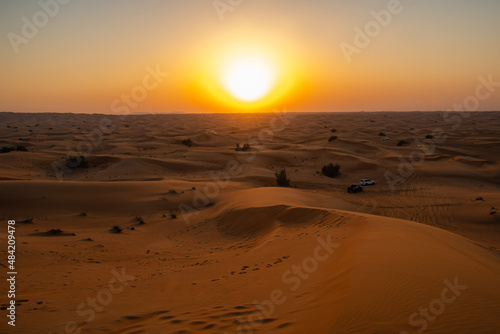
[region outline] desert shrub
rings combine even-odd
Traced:
[[[137,217],[135,218],[139,224],[140,225],[144,225],[145,223],[143,219],[141,218],[143,217]]]
[[[171,191],[170,189],[168,193],[171,194],[177,194],[177,191],[173,189],[171,189]]]
[[[14,151],[28,152],[28,150],[25,146],[17,145],[17,146],[13,147],[15,146],[8,147],[10,146],[5,146],[0,149],[0,153],[6,153]],[[21,137],[20,140],[22,140]]]
[[[12,147],[7,147],[5,146],[0,149],[0,153],[7,153],[12,151],[15,149]]]
[[[338,130],[334,128],[332,129],[331,130],[332,133],[336,133],[337,131]]]
[[[340,173],[340,168],[342,167],[338,164],[329,163],[331,164],[323,166],[322,171],[323,175],[327,176],[328,177],[333,178],[337,177]]]
[[[172,219],[177,219],[177,215],[175,213],[171,213],[170,216]]]
[[[247,143],[242,146],[244,147],[241,147],[239,143],[238,143],[235,150],[238,151],[247,151],[251,149],[251,145]]]
[[[426,139],[434,139],[435,138],[434,135],[428,135],[427,134]]]
[[[400,140],[397,145],[398,146],[402,146],[411,144],[407,141],[405,140]]]
[[[338,137],[336,136],[331,136],[328,141],[331,142],[338,139]]]
[[[285,170],[284,168],[279,171],[275,172],[276,179],[277,183],[279,186],[288,187],[290,186],[290,179],[287,178],[286,168]]]
[[[89,167],[89,163],[87,159],[83,156],[67,156],[66,159],[66,166],[73,169],[78,168],[87,168]]]
[[[52,229],[48,231],[47,230],[47,234],[52,235],[59,235],[63,234],[63,231],[60,229]]]
[[[188,147],[191,147],[193,145],[193,141],[189,138],[190,139],[186,139],[182,141],[182,144]]]
[[[381,132],[377,135],[379,136],[386,137],[386,134],[383,132]]]
[[[111,230],[112,233],[121,233],[122,231],[122,230],[119,226],[115,225]]]

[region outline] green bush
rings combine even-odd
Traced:
[[[19,145],[17,146],[16,147],[16,151],[28,152],[28,149],[24,146]]]
[[[278,185],[284,187],[289,187],[290,185],[290,179],[287,178],[286,170],[284,168],[279,171],[275,172],[276,180]]]
[[[336,136],[331,136],[328,141],[331,142],[338,139],[338,137]]]
[[[244,147],[241,147],[239,143],[238,143],[235,150],[238,151],[249,151],[251,149],[251,145],[247,143],[242,146]]]
[[[111,230],[112,233],[121,233],[122,231],[122,229],[118,226],[113,226],[113,228]]]
[[[12,147],[5,146],[0,149],[0,153],[8,153],[14,151],[28,152],[28,149],[24,146],[18,145],[16,146],[10,146]]]
[[[66,166],[73,169],[78,168],[87,168],[89,167],[89,163],[87,159],[83,156],[67,156],[66,159]]]
[[[327,176],[328,177],[333,178],[337,177],[340,173],[340,168],[342,167],[338,164],[329,163],[331,164],[323,166],[322,171],[323,175]]]
[[[407,141],[405,140],[400,140],[397,145],[398,146],[402,146],[411,144]]]

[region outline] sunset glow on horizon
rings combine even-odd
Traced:
[[[376,1],[357,3],[294,1],[243,1],[238,5],[217,6],[211,1],[194,4],[179,0],[165,2],[151,1],[71,1],[67,3],[47,0],[53,7],[42,6],[38,1],[3,2],[0,6],[0,28],[4,36],[0,43],[2,54],[2,77],[0,89],[1,111],[118,113],[122,105],[136,113],[206,112],[267,112],[282,105],[296,112],[448,110],[474,93],[480,77],[491,77],[494,84],[500,81],[500,43],[500,21],[496,18],[500,10],[500,2],[492,0],[478,2],[445,0],[438,3],[431,1]],[[480,104],[478,110],[500,110],[500,95],[496,94]],[[159,80],[147,68],[169,74]]]

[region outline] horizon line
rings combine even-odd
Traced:
[[[88,112],[52,111],[44,111],[40,112],[34,111],[5,111],[0,111],[0,114],[45,114],[76,115],[94,115],[117,116],[140,116],[163,115],[206,115],[229,114],[272,114],[278,111],[247,112],[158,112],[154,113],[148,112],[144,113],[114,114],[98,112]],[[285,111],[289,113],[302,114],[306,114],[351,113],[427,113],[452,112],[459,112],[452,110],[415,110],[411,111],[395,110],[388,110],[366,111],[358,110],[360,111]],[[500,112],[500,110],[478,110],[474,111],[467,111],[473,113],[496,112]]]

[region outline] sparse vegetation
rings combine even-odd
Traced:
[[[327,176],[328,177],[333,178],[337,177],[340,173],[340,168],[342,167],[338,164],[329,163],[331,164],[323,166],[322,171],[323,175]]]
[[[7,147],[5,146],[0,149],[0,153],[7,153],[13,151],[14,151],[14,147]]]
[[[115,225],[111,230],[112,233],[121,233],[122,231],[122,230],[119,226]]]
[[[238,151],[247,151],[251,149],[251,145],[247,143],[242,146],[244,147],[241,147],[239,143],[238,143],[235,150]]]
[[[48,233],[46,234],[51,235],[59,235],[63,234],[63,231],[60,229],[52,229],[46,232]]]
[[[173,189],[171,189],[171,191],[170,189],[168,193],[171,194],[177,194],[177,191]]]
[[[426,139],[434,139],[435,138],[434,135],[428,135],[427,134]]]
[[[331,130],[332,133],[336,133],[337,131],[338,130],[334,128],[332,129]]]
[[[405,140],[400,140],[397,145],[398,146],[403,146],[411,144],[407,141]]]
[[[190,139],[186,139],[182,141],[182,144],[188,147],[191,147],[193,145],[193,141],[189,138]]]
[[[137,217],[135,218],[136,220],[139,224],[140,225],[144,225],[145,223],[143,219],[141,218],[143,217]]]
[[[28,218],[23,221],[21,221],[18,223],[25,224],[34,224],[33,218]]]
[[[177,215],[175,213],[171,213],[170,216],[172,219],[177,219]]]
[[[338,137],[336,136],[331,136],[328,141],[331,142],[338,139]]]
[[[381,132],[377,135],[379,136],[386,137],[386,134],[383,132]]]
[[[275,172],[276,180],[278,185],[284,187],[289,187],[290,185],[290,179],[288,179],[286,171],[284,168],[279,171]]]
[[[14,147],[14,146],[11,147],[5,146],[0,149],[0,153],[8,153],[14,151],[28,152],[28,149],[24,146],[18,145]]]
[[[17,145],[16,147],[16,151],[27,152],[28,152],[28,150],[25,146]]]
[[[73,169],[80,168],[87,168],[89,167],[89,163],[87,159],[83,156],[67,156],[66,159],[66,166]]]

